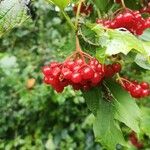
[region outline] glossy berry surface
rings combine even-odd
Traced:
[[[150,92],[149,85],[147,82],[143,82],[139,83],[136,81],[130,81],[126,79],[125,80],[123,79],[122,81],[123,85],[122,85],[124,89],[128,91],[131,95],[133,97],[138,99],[139,98],[143,98],[149,96],[150,96]]]
[[[121,71],[122,68],[120,63],[114,63],[112,66],[113,69],[115,73],[116,71],[116,73]]]
[[[59,63],[53,62],[48,66],[44,66],[42,70],[42,71],[44,75],[44,83],[51,85],[58,93],[63,91],[66,86],[70,85],[76,90],[84,90],[86,91],[90,89],[91,87],[96,86],[103,80],[104,76],[104,69],[103,65],[99,63],[96,59],[92,59],[87,62],[84,61],[80,58],[79,58],[72,60],[73,59],[68,60],[63,63]]]
[[[82,79],[81,74],[78,72],[77,72],[73,74],[72,75],[71,81],[74,83],[80,83]]]
[[[125,12],[119,13],[119,14],[115,16],[113,20],[101,19],[96,20],[97,24],[101,24],[108,28],[114,29],[119,28],[124,28],[131,32],[132,34],[139,35],[143,34],[143,33],[145,29],[150,28],[150,17],[146,18],[143,18],[140,12],[141,11],[135,11],[127,9],[127,10],[123,11]]]
[[[114,76],[115,74],[120,72],[122,67],[121,68],[121,64],[119,63],[115,63],[106,65],[105,64],[104,71],[105,69],[104,73],[105,71],[105,76],[106,78],[110,78]]]
[[[93,78],[94,74],[94,72],[92,68],[88,66],[87,66],[83,68],[81,74],[83,79],[89,79]]]
[[[106,78],[110,78],[114,76],[115,74],[120,72],[121,70],[121,64],[119,63],[107,64],[109,65],[101,64],[97,59],[87,56],[89,57],[84,56],[78,57],[77,58],[73,56],[62,63],[56,62],[51,62],[48,66],[44,66],[42,69],[42,71],[44,75],[44,80],[43,78],[44,83],[45,83],[52,86],[58,93],[61,93],[64,89],[66,86],[70,85],[72,86],[74,90],[82,90],[87,91],[93,87],[97,86],[98,85]],[[142,94],[146,95],[147,94],[146,91]]]

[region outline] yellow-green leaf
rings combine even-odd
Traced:
[[[11,29],[23,23],[29,16],[27,14],[27,10],[28,8],[26,6],[24,1],[16,0],[5,0],[1,2],[0,3],[0,37],[5,33]]]
[[[56,5],[61,9],[63,9],[68,6],[71,0],[47,0],[47,1]]]

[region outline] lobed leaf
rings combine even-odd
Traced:
[[[110,8],[108,7],[111,7],[113,3],[111,0],[92,0],[93,2],[96,6],[99,11],[103,12],[107,12]],[[108,8],[109,8],[109,9],[108,10]]]
[[[147,58],[140,54],[137,54],[134,61],[135,61],[135,63],[139,66],[144,69],[150,70],[150,63]]]
[[[145,30],[144,32],[139,38],[144,41],[150,41],[150,29]]]
[[[142,107],[141,109],[142,113],[141,124],[140,125],[143,132],[150,137],[150,109],[147,107]]]
[[[28,17],[27,12],[27,8],[28,10],[27,6],[26,6],[24,1],[14,0],[5,0],[1,2],[0,3],[0,37],[5,33],[11,29],[23,23]]]
[[[116,111],[115,116],[115,118],[121,122],[122,122],[134,131],[137,132],[139,132],[140,131],[139,126],[141,114],[140,110],[134,99],[120,86],[116,83],[112,81],[107,81],[107,85],[111,92],[113,96],[114,100],[114,107]]]
[[[114,117],[115,115],[115,109],[112,104],[112,102],[110,102],[106,101],[102,95],[101,89],[98,87],[99,88],[95,88],[85,93],[84,94],[88,107],[94,114],[95,116],[95,121],[93,127],[95,136],[97,141],[104,145],[107,149],[115,149],[116,145],[119,144],[126,146],[126,144],[122,134],[122,132],[117,121],[116,121]]]
[[[119,53],[123,53],[125,55],[132,51],[133,52],[142,54],[144,57],[148,57],[150,52],[150,46],[149,42],[144,42],[136,37],[134,35],[127,31],[123,29],[114,29],[116,30],[106,28],[100,25],[95,24],[91,24],[87,23],[86,25],[93,31],[97,34],[97,38],[99,38],[99,42],[101,46],[101,47],[106,49],[105,51],[105,55],[108,56],[114,55]],[[97,51],[97,55],[100,55],[101,51]]]

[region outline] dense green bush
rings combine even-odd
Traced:
[[[93,134],[91,128],[91,121],[88,119],[93,117],[90,115],[86,118],[88,111],[83,98],[80,92],[75,92],[70,88],[66,89],[66,91],[58,96],[51,88],[46,86],[42,83],[41,66],[43,66],[45,62],[49,62],[55,55],[53,54],[58,52],[60,47],[63,47],[70,35],[65,20],[60,20],[61,16],[54,11],[54,8],[49,6],[41,1],[37,1],[31,6],[36,16],[35,16],[34,20],[29,20],[20,27],[15,29],[0,39],[0,80],[0,149],[5,150],[12,150],[17,149],[22,150],[63,149],[61,150],[72,149],[97,149],[99,146],[95,144]],[[37,81],[30,90],[27,84],[32,77]]]

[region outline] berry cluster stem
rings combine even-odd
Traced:
[[[61,9],[61,11],[63,15],[72,29],[75,31],[77,30],[76,26],[73,24],[70,18],[66,12],[65,14],[65,11]]]
[[[120,80],[118,81],[122,80],[120,81],[125,81],[133,85],[135,85],[133,83],[128,80],[124,78],[120,77]]]
[[[82,58],[82,59],[85,63],[85,59],[83,55],[83,51],[81,50],[78,37],[76,35],[76,52],[78,52]]]
[[[124,88],[124,82],[123,84],[122,79],[119,74],[118,72],[116,75],[117,77],[117,81],[118,79],[120,83]]]
[[[124,0],[121,0],[122,7],[125,9],[126,7]]]
[[[78,29],[78,21],[79,19],[81,6],[84,1],[85,0],[80,0],[79,3],[77,10],[75,24],[75,28]]]
[[[82,50],[81,50],[78,37],[76,35],[76,51],[79,51],[77,52],[82,53]]]

